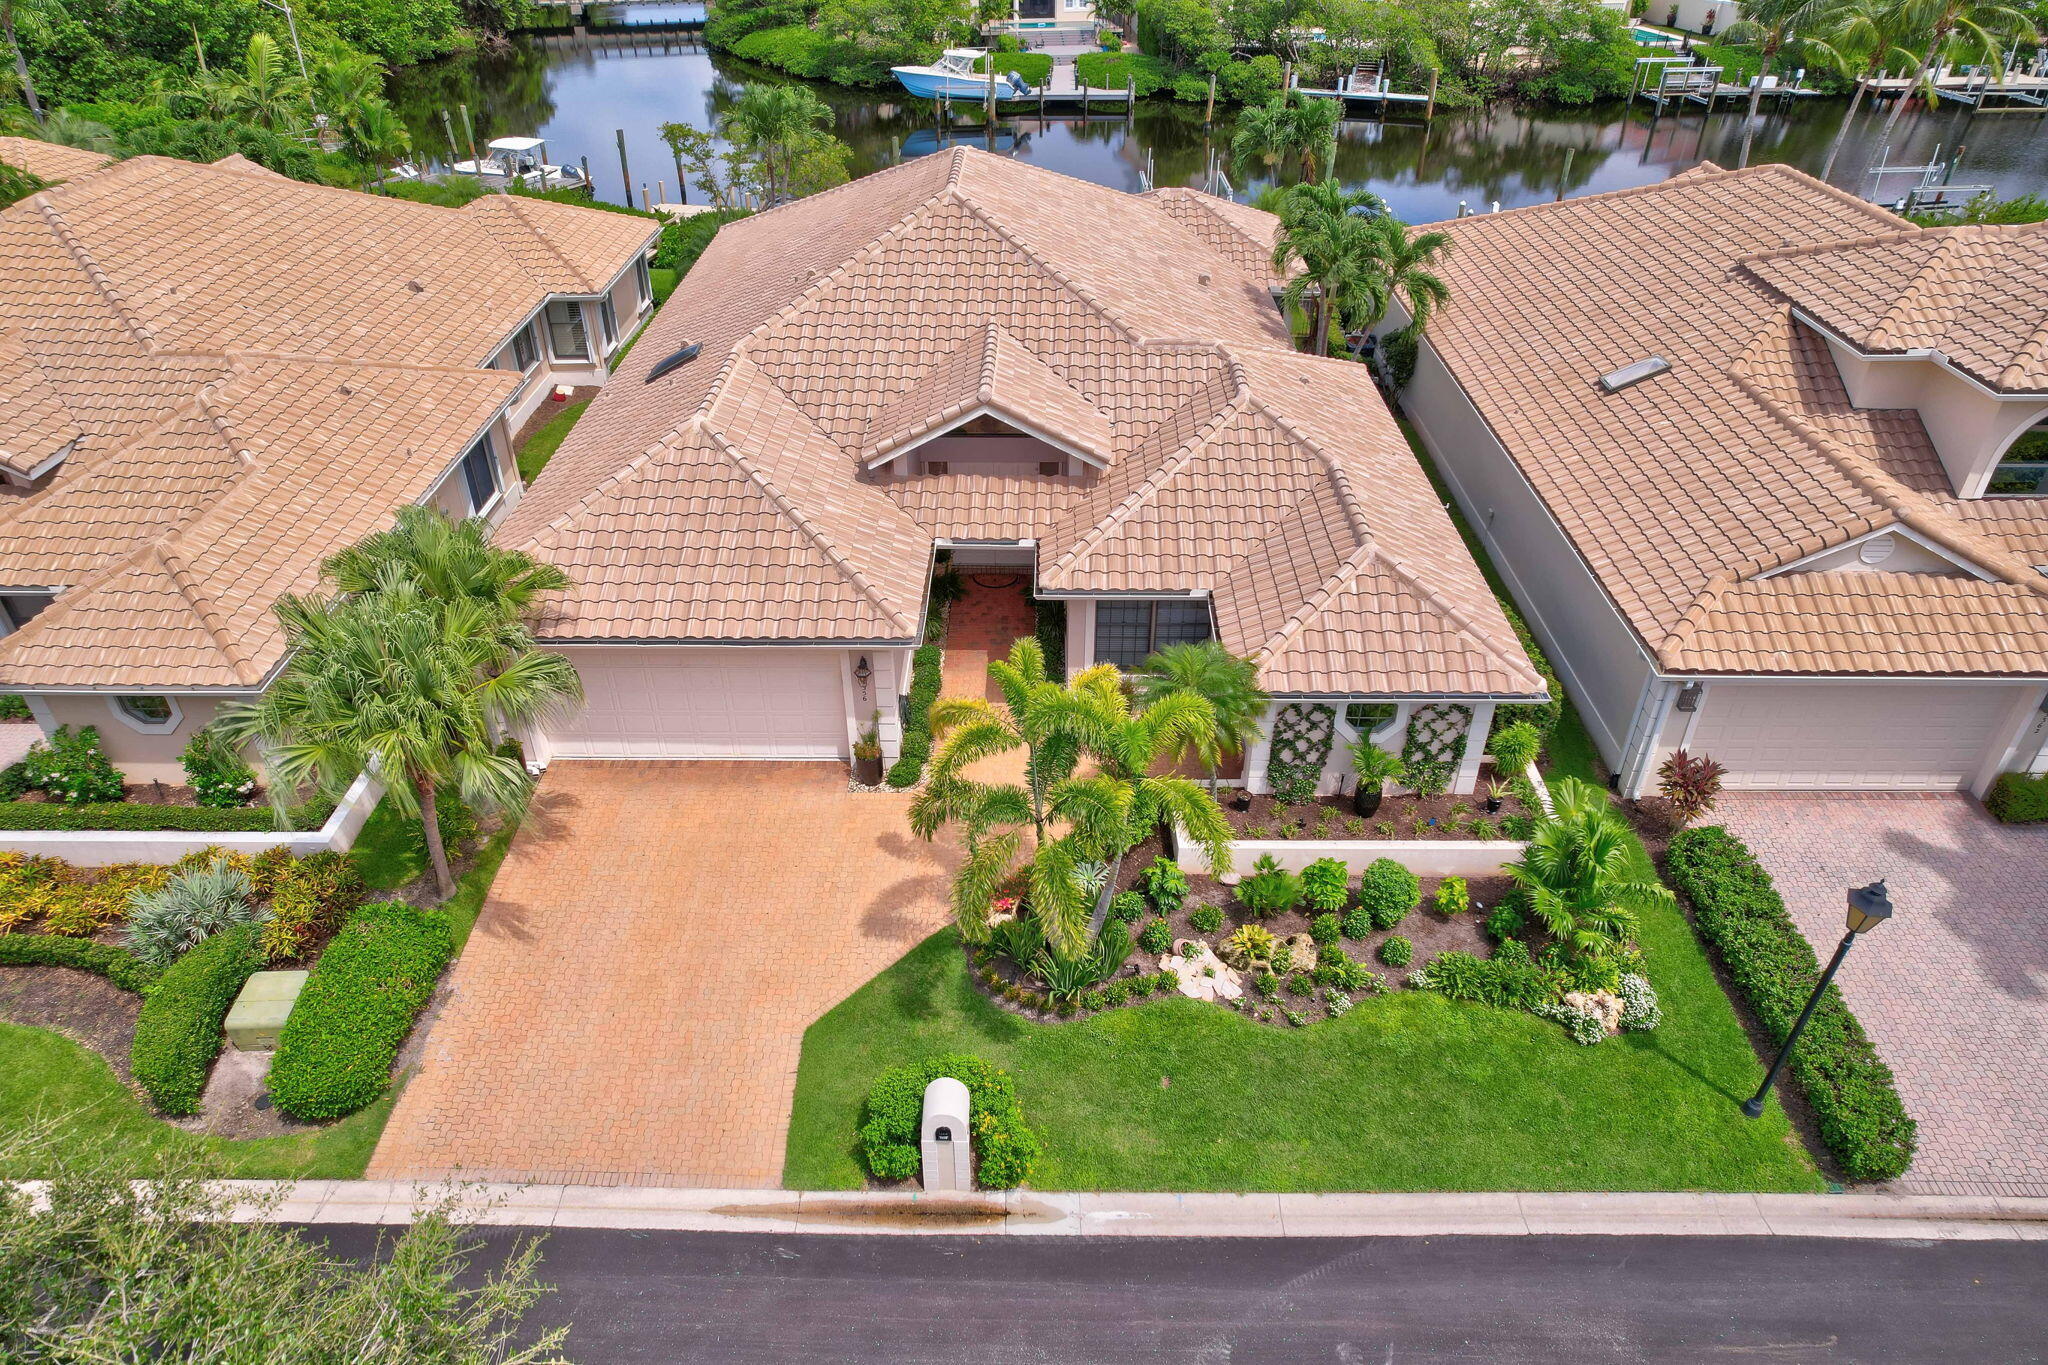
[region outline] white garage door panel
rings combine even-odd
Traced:
[[[828,650],[651,648],[570,652],[584,683],[587,707],[552,735],[552,751],[559,756],[627,758],[837,758],[846,751],[840,653]]]
[[[2004,685],[1884,683],[1714,683],[1708,687],[1690,749],[1712,757],[1728,767],[1727,787],[1758,789],[1825,789],[1848,788],[1953,790],[1971,782],[2022,689]]]

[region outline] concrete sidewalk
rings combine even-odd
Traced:
[[[2048,1240],[2048,1199],[1951,1196],[1553,1193],[1295,1194],[1054,1193],[1031,1191],[928,1197],[920,1194],[502,1184],[423,1185],[402,1181],[230,1182],[222,1185],[250,1196],[252,1217],[311,1224],[405,1224],[422,1204],[458,1200],[463,1221],[503,1226],[790,1233],[1219,1237],[1315,1237],[1611,1235],[1732,1236],[1947,1240]]]

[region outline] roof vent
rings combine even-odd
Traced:
[[[425,292],[425,286],[416,279],[408,281],[406,286],[409,291],[416,294],[420,294]]]
[[[651,369],[644,382],[650,383],[657,379],[695,359],[701,351],[701,345],[697,343],[689,343],[657,363]]]
[[[1670,370],[1671,366],[1667,360],[1654,356],[1606,373],[1600,377],[1599,383],[1607,393],[1615,393]]]
[[[1859,547],[1859,559],[1866,565],[1875,566],[1883,563],[1890,558],[1896,547],[1895,537],[1888,535],[1882,535],[1865,540]]]

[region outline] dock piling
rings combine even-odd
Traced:
[[[633,188],[627,156],[627,152],[623,129],[615,129],[615,138],[620,161],[624,191],[624,203],[630,208],[633,196]]]
[[[1425,113],[1425,121],[1432,121],[1439,80],[1439,73],[1437,69],[1431,68],[1429,75]]]
[[[1208,79],[1207,100],[1205,110],[1205,127],[1213,124],[1217,85],[1217,77],[1215,73],[1211,72]]]

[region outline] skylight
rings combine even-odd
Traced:
[[[1609,372],[1601,376],[1599,381],[1604,390],[1611,394],[1670,370],[1671,366],[1667,360],[1654,356]]]
[[[695,359],[701,351],[701,345],[697,343],[689,343],[670,355],[664,358],[652,367],[644,382],[650,383],[679,367]]]

